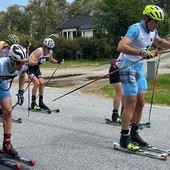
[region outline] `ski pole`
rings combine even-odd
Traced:
[[[26,47],[26,50],[29,56],[30,51],[31,41],[30,41],[27,39],[25,43]],[[18,105],[18,100],[15,105],[14,103],[13,107],[12,105],[12,111],[15,107],[16,106]],[[24,94],[26,90],[26,88],[23,93]]]
[[[44,89],[46,85],[47,86],[54,75],[60,66],[60,64],[59,64],[54,71],[48,80],[46,84],[45,82]],[[36,100],[39,96],[39,93],[36,98]]]
[[[159,54],[161,54],[170,53],[170,50],[166,50],[164,51],[160,51]]]
[[[116,64],[118,62],[124,61],[122,59],[116,60],[118,59],[114,60],[113,61],[100,63],[100,66],[102,64],[111,64],[111,66]],[[99,66],[99,63],[97,63],[98,64]]]
[[[28,69],[28,85],[29,83],[28,90],[28,119],[30,119],[30,80],[31,82],[30,77],[30,71]]]
[[[32,78],[28,77],[32,80],[28,82],[28,84],[24,90],[23,93],[24,94],[30,85],[33,80],[33,79],[36,75],[40,69],[40,67],[33,76]],[[18,104],[18,101],[17,100],[16,105],[15,103],[12,107],[12,111]]]
[[[156,73],[154,78],[154,82],[153,86],[151,99],[150,104],[150,108],[149,113],[148,124],[147,122],[148,126],[150,124],[151,114],[153,102],[155,92],[156,84],[158,76],[158,72],[160,60],[160,57],[162,53],[160,55],[159,53],[158,59],[157,68],[156,69]]]
[[[143,58],[142,58],[138,60],[130,63],[121,68],[120,68],[109,73],[105,75],[95,79],[90,82],[79,87],[71,91],[56,98],[52,100],[53,102],[65,96],[78,90],[82,88],[95,82],[108,76],[116,72],[126,68],[138,62],[143,60]]]

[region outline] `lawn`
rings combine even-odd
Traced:
[[[155,104],[157,104],[170,105],[170,74],[162,74],[164,75],[159,75],[158,79],[157,79],[154,93],[153,102]],[[85,93],[89,93],[96,94],[104,96],[108,98],[113,98],[115,91],[114,91],[112,86],[110,85],[105,85],[101,87],[101,88],[93,90],[86,91]],[[146,102],[149,103],[151,102],[151,98],[153,93],[153,89],[154,81],[149,80],[148,83],[148,90],[146,94]]]

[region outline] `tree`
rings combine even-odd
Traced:
[[[23,17],[21,16],[23,16],[22,9],[21,11],[20,6],[16,5],[12,5],[14,6],[9,6],[11,7],[7,8],[7,12],[5,13],[4,18],[6,24],[5,24],[7,28],[7,29],[9,32],[12,31],[16,31],[18,28],[20,24]]]
[[[71,17],[85,16],[96,15],[98,12],[99,14],[99,11],[98,4],[100,0],[76,0],[69,6],[68,11],[68,16]]]
[[[35,39],[39,39],[42,37],[46,37],[55,32],[56,30],[56,26],[60,24],[66,20],[67,14],[66,12],[67,6],[66,0],[29,0],[29,3],[25,10],[27,17],[29,25],[30,34],[31,38],[33,36],[37,38]]]

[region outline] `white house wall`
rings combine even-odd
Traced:
[[[90,37],[93,37],[93,30],[85,30],[81,31],[82,38],[83,37],[88,37],[86,38]]]
[[[63,29],[62,31],[62,35],[63,37],[65,33],[66,38],[69,39],[74,39],[73,34],[73,32],[76,32],[77,35],[77,30],[75,29]],[[83,37],[87,37],[88,38],[89,37],[93,37],[93,30],[81,30],[81,36]]]
[[[66,38],[69,39],[73,39],[73,32],[76,32],[76,29],[66,29],[62,30],[62,35],[63,37],[65,33],[66,34]]]

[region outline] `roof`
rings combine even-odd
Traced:
[[[63,29],[74,28],[85,29],[89,29],[94,28],[95,23],[94,22],[94,18],[96,17],[92,16],[83,16],[79,17],[76,17],[69,19],[65,22],[57,27],[59,29]]]

